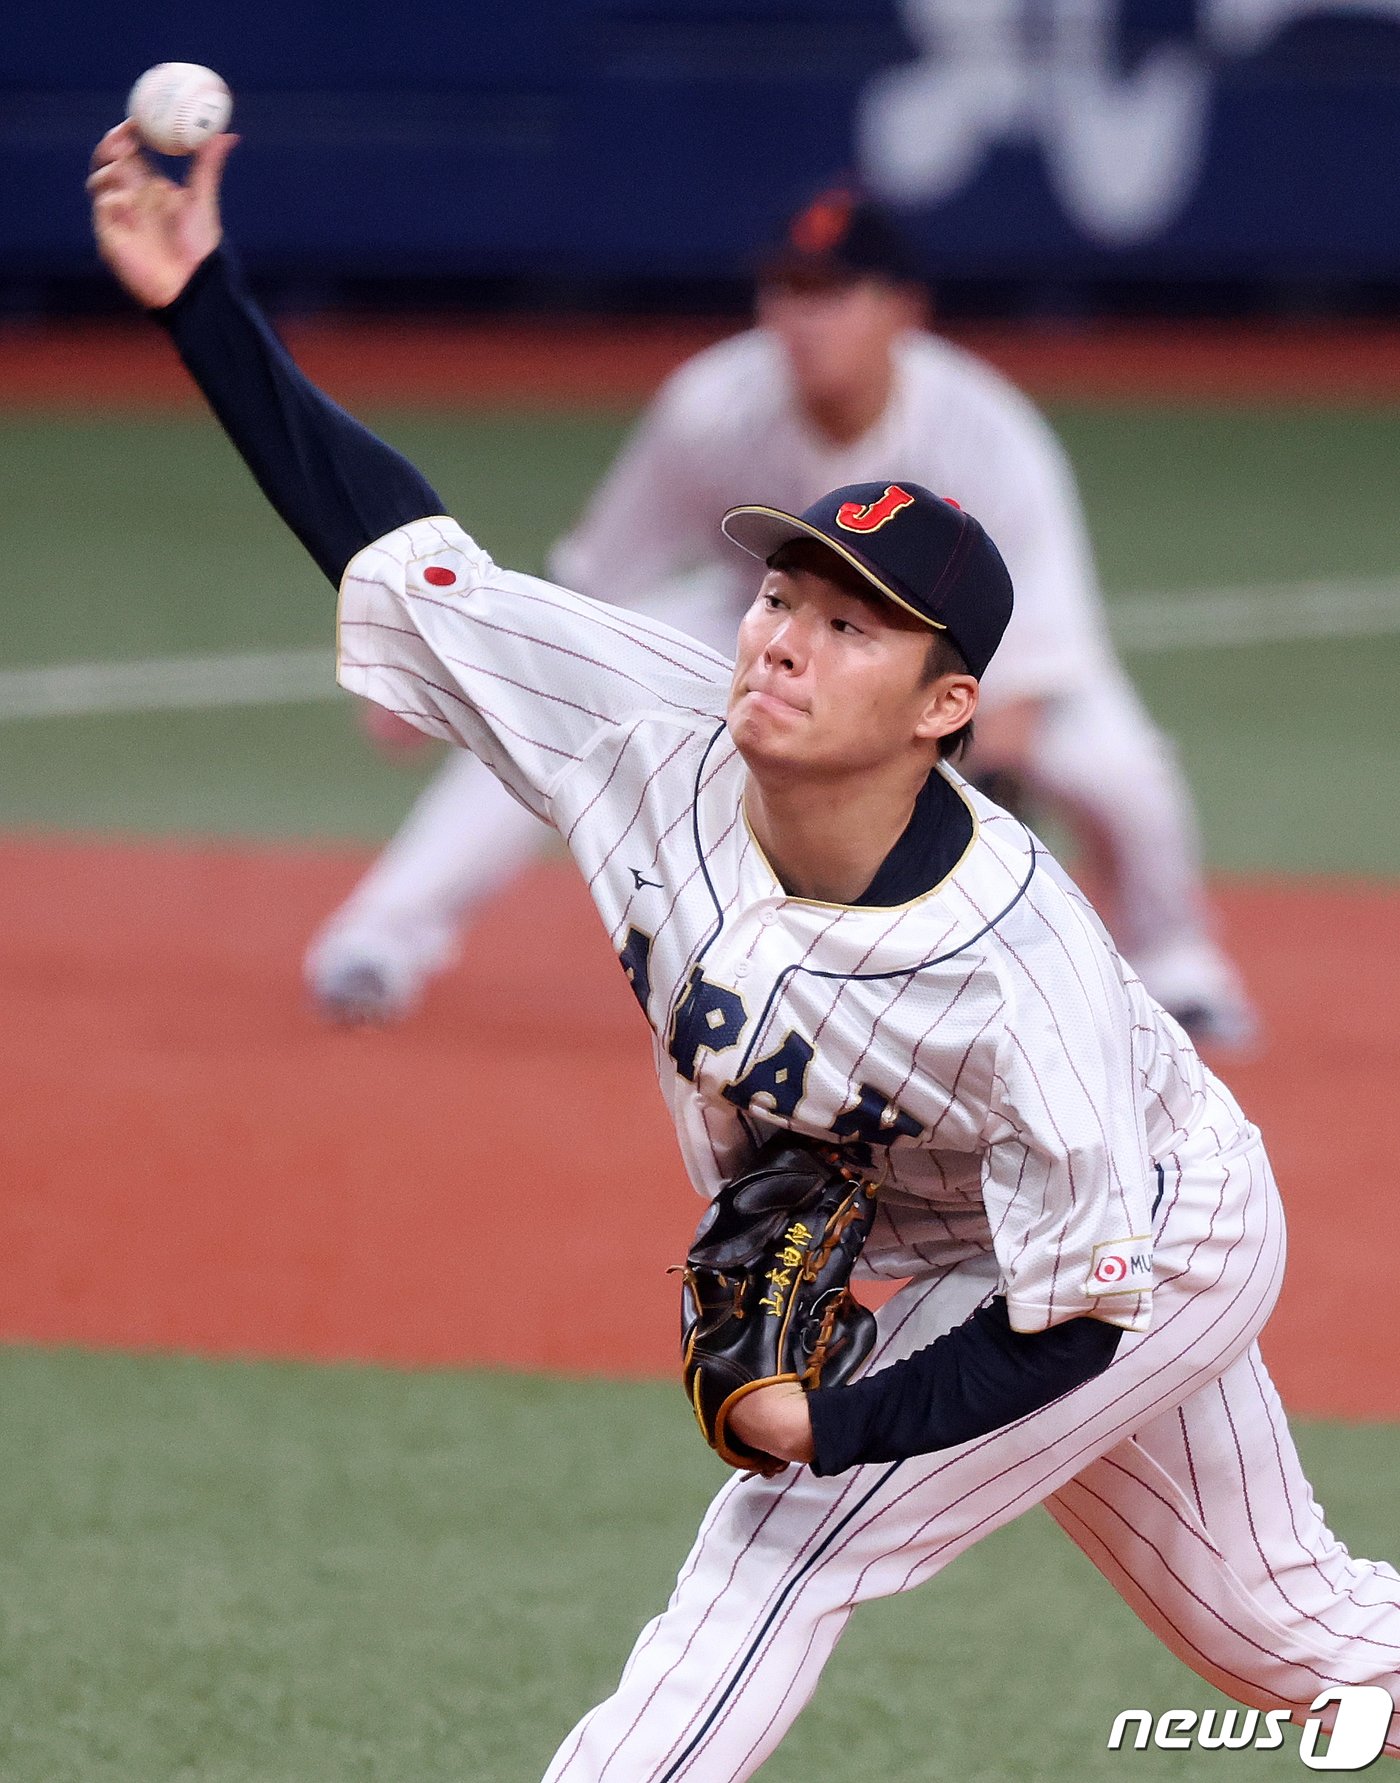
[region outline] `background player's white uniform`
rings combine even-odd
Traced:
[[[779,342],[756,328],[700,353],[669,378],[552,563],[560,581],[593,597],[656,613],[729,657],[741,615],[756,589],[756,566],[718,534],[717,516],[761,487],[774,504],[797,513],[831,487],[894,476],[912,478],[974,512],[998,543],[1016,588],[1015,615],[982,685],[982,711],[1028,696],[1046,702],[1032,754],[1037,789],[1088,818],[1111,847],[1115,938],[1153,993],[1167,1008],[1213,1012],[1223,1038],[1243,1039],[1249,1016],[1235,975],[1209,931],[1191,801],[1170,744],[1147,714],[1107,639],[1088,538],[1070,465],[1051,429],[1029,400],[987,364],[934,334],[910,332],[896,345],[892,394],[883,414],[863,438],[839,448],[817,434],[801,412]],[[315,942],[307,966],[313,984],[362,959],[382,967],[396,996],[411,997],[421,980],[451,958],[457,926],[468,906],[508,879],[539,845],[539,833],[478,764],[450,758],[384,855]]]
[[[1092,911],[1019,823],[969,791],[977,828],[961,860],[940,886],[900,907],[850,907],[787,897],[755,842],[741,810],[745,771],[722,720],[729,676],[723,659],[661,625],[498,569],[452,522],[422,519],[360,552],[345,574],[341,612],[342,682],[480,756],[528,808],[557,826],[584,877],[654,1032],[658,1073],[696,1187],[710,1193],[774,1126],[870,1139],[885,1179],[868,1264],[914,1278],[883,1310],[877,1366],[925,1346],[999,1291],[1022,1331],[1093,1313],[1125,1329],[1115,1360],[1094,1380],[990,1435],[929,1456],[821,1479],[796,1466],[771,1480],[737,1476],[716,1498],[668,1607],[641,1635],[616,1694],[583,1721],[556,1755],[550,1779],[718,1780],[751,1776],[803,1705],[854,1604],[925,1580],[979,1537],[1040,1500],[1160,1637],[1201,1674],[1252,1705],[1299,1707],[1336,1682],[1400,1686],[1400,1575],[1352,1557],[1332,1539],[1310,1494],[1254,1340],[1276,1297],[1285,1253],[1281,1208],[1258,1133],[1114,951]]]

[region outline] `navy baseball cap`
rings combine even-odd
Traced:
[[[981,677],[997,648],[1014,609],[1011,579],[997,547],[975,517],[916,483],[872,482],[845,486],[823,496],[798,516],[758,504],[733,507],[721,518],[722,531],[741,548],[765,562],[784,546],[805,538],[817,539],[853,567],[876,591],[935,629],[945,631],[975,676]]]
[[[834,187],[818,195],[786,222],[780,240],[770,246],[759,266],[760,281],[782,284],[817,285],[841,284],[867,276],[899,283],[923,283],[925,276],[911,247],[890,212],[875,201],[848,187]]]

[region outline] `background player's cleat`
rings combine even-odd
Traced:
[[[1143,958],[1124,950],[1152,997],[1183,1028],[1195,1046],[1207,1050],[1215,1061],[1245,1058],[1258,1048],[1261,1023],[1235,967],[1212,937],[1198,934],[1181,937],[1173,945],[1148,951]]]
[[[365,933],[366,927],[332,922],[311,942],[303,961],[303,979],[315,1009],[327,1022],[342,1026],[389,1026],[403,1021],[417,1009],[428,981],[454,959],[451,947],[439,944],[440,929],[403,920],[376,933]]]
[[[320,973],[311,982],[311,993],[317,1013],[330,1024],[344,1027],[389,1025],[402,1019],[408,1013],[411,1000],[391,984],[389,975],[377,964],[367,961],[351,961]]]

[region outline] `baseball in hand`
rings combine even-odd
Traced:
[[[193,152],[209,138],[225,130],[231,116],[232,100],[229,88],[219,75],[203,65],[181,62],[164,62],[149,69],[135,82],[126,109],[147,146],[163,154],[184,156]]]

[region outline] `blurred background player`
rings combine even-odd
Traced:
[[[1051,810],[1073,831],[1105,920],[1151,992],[1198,1040],[1231,1050],[1248,1046],[1255,1022],[1237,974],[1211,930],[1192,802],[1171,743],[1148,714],[1109,641],[1087,530],[1070,462],[1042,414],[990,365],[927,329],[927,294],[912,253],[887,213],[870,200],[834,189],[801,210],[759,272],[755,327],[696,355],[667,379],[570,534],[555,546],[550,573],[589,596],[653,612],[726,653],[754,589],[751,565],[719,537],[714,518],[759,485],[790,511],[800,511],[827,488],[899,474],[914,478],[977,513],[1000,544],[1018,591],[1017,609],[997,660],[984,680],[973,748],[962,765],[1001,801]],[[317,1006],[334,1021],[392,1021],[413,1008],[427,979],[452,961],[462,923],[544,845],[547,833],[472,756],[455,752],[422,794],[398,834],[311,944],[305,970]]]

